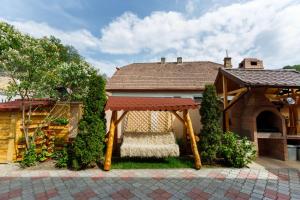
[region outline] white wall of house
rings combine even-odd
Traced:
[[[200,92],[113,92],[109,95],[114,96],[120,96],[141,97],[163,97],[192,98],[196,100],[197,101],[202,98],[202,93]],[[201,119],[198,108],[194,110],[190,110],[189,113],[190,114],[193,125],[194,132],[197,134],[201,131],[201,125],[200,121]],[[181,122],[177,119],[175,117],[172,127],[175,133],[177,138],[181,138],[182,136],[183,126]],[[106,111],[107,129],[109,129],[109,127],[111,116],[111,111]],[[122,124],[121,122],[118,126],[118,137],[120,138],[122,134]],[[118,117],[120,117],[122,113],[123,112],[118,112]],[[181,115],[182,117],[182,113],[178,113]]]
[[[202,97],[202,93],[198,92],[114,92],[110,94],[113,96],[124,96],[141,97],[176,97],[187,98]]]

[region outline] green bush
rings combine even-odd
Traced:
[[[90,77],[89,84],[89,89],[87,97],[84,102],[84,113],[82,118],[79,123],[78,129],[78,133],[73,143],[69,146],[68,150],[69,156],[69,163],[70,167],[76,170],[87,168],[94,165],[97,161],[98,163],[103,156],[105,144],[104,142],[106,129],[105,112],[104,107],[106,102],[105,85],[105,80],[100,76],[95,74]]]
[[[223,135],[222,140],[222,144],[219,150],[220,155],[224,158],[226,164],[232,167],[241,168],[246,166],[254,160],[256,156],[256,151],[254,146],[251,141],[247,140],[246,138],[242,138],[242,139],[236,134],[231,132],[227,132]]]
[[[54,125],[63,126],[68,124],[69,122],[70,121],[66,118],[56,118],[58,119],[54,119],[51,123]]]
[[[68,155],[67,150],[65,147],[63,150],[55,152],[53,156],[53,159],[57,160],[56,161],[55,167],[60,168],[66,168],[68,163]]]
[[[204,90],[203,97],[201,104],[200,112],[201,118],[201,122],[203,126],[201,131],[200,138],[199,147],[200,145],[201,158],[202,162],[210,164],[214,163],[216,160],[218,151],[221,144],[221,137],[223,132],[220,125],[220,119],[221,113],[219,100],[218,100],[215,87],[212,85],[206,85]]]
[[[25,154],[24,155],[23,159],[20,164],[22,168],[33,166],[36,164],[37,156],[36,152],[36,148],[34,142],[31,142],[29,147]]]
[[[49,149],[45,144],[43,144],[41,152],[37,154],[37,161],[42,162],[46,161],[47,160],[52,156],[52,153],[48,152],[48,148]]]

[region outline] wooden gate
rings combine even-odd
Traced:
[[[16,123],[16,116],[14,113],[2,112],[1,111],[0,118],[0,163],[6,163],[11,162],[13,161],[13,157],[15,154],[15,147],[14,143],[15,143]]]

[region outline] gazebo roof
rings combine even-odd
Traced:
[[[150,97],[139,97],[109,96],[106,105],[105,110],[120,111],[120,110],[129,111],[144,111],[148,110],[155,111],[179,111],[191,109],[195,109],[197,108],[199,104],[194,101],[193,99],[189,98],[172,98]]]

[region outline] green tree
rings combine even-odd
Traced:
[[[70,92],[67,97],[67,100],[75,100],[79,101],[84,99],[87,94],[88,82],[90,75],[97,72],[84,60],[73,47],[61,44],[60,40],[53,37],[37,39],[21,33],[12,26],[4,22],[0,22],[0,71],[8,75],[12,80],[5,92],[9,98],[16,97],[22,99],[22,125],[27,147],[29,149],[29,141],[28,130],[30,125],[31,109],[31,105],[27,106],[24,103],[36,97],[50,97],[56,99],[61,97],[56,89],[59,87],[68,88]]]
[[[203,95],[203,98],[201,104],[200,112],[201,118],[201,122],[203,126],[201,132],[200,146],[201,154],[201,158],[203,162],[211,164],[216,161],[218,151],[221,144],[222,129],[220,125],[220,117],[221,113],[215,87],[212,85],[206,85]]]
[[[105,144],[104,142],[106,129],[105,112],[104,107],[106,102],[105,85],[105,81],[102,76],[94,74],[90,77],[88,94],[84,102],[84,113],[82,118],[79,124],[79,130],[74,142],[69,150],[69,162],[70,167],[77,170],[86,168],[92,166],[102,158]]]
[[[0,68],[12,79],[6,91],[9,97],[13,97],[17,96],[21,98],[22,102],[22,125],[27,147],[29,149],[29,138],[28,131],[30,124],[25,122],[30,122],[31,105],[25,105],[25,102],[35,97],[39,97],[45,94],[47,90],[42,90],[44,83],[42,78],[46,76],[45,72],[49,69],[52,69],[58,62],[58,54],[56,46],[50,42],[47,38],[35,39],[27,35],[23,35],[8,24],[4,23],[0,23],[1,36],[0,43],[2,45],[0,57]],[[29,108],[29,116],[25,114]]]
[[[300,71],[300,65],[295,65],[291,66],[286,66],[282,68],[284,69],[294,69],[298,71]]]

